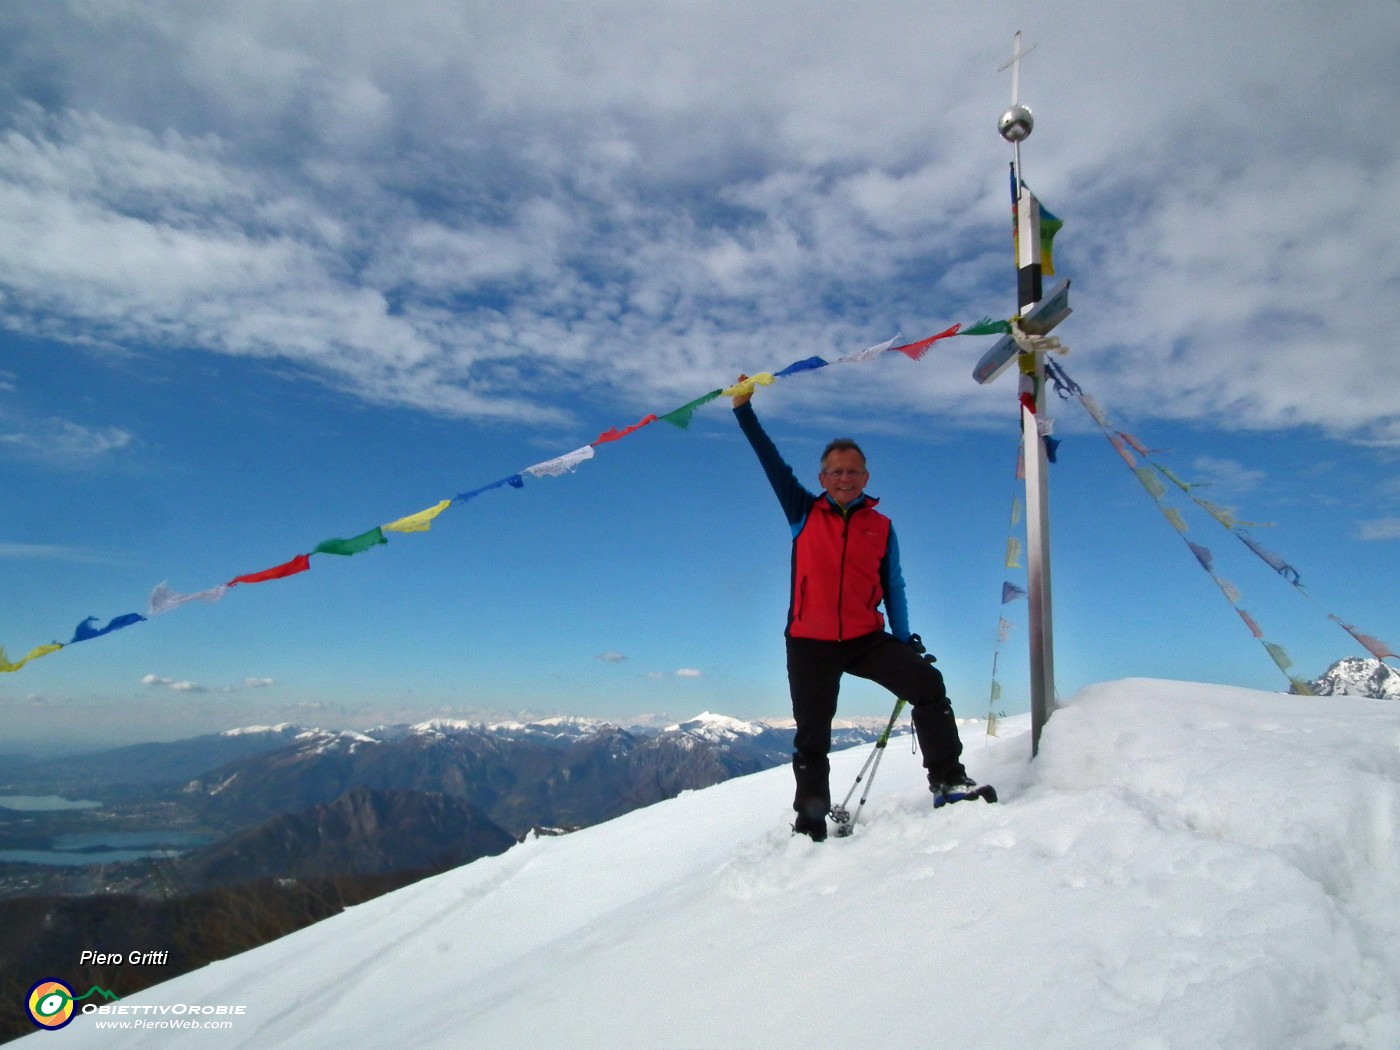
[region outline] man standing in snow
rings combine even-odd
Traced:
[[[850,438],[831,441],[823,455],[818,479],[824,491],[820,496],[804,488],[761,426],[751,405],[752,388],[733,397],[735,417],[756,453],[793,530],[792,587],[786,632],[787,666],[795,723],[793,766],[795,781],[794,830],[821,842],[827,835],[825,818],[831,807],[828,757],[841,677],[845,672],[873,681],[909,702],[935,806],[967,798],[976,788],[960,761],[962,746],[942,675],[925,656],[921,640],[910,632],[896,538],[891,521],[875,509],[879,500],[863,492],[869,477],[863,452]],[[883,603],[890,630],[877,608]]]

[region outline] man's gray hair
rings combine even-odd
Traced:
[[[824,468],[827,457],[834,451],[854,451],[860,455],[864,465],[866,458],[864,452],[854,440],[848,437],[838,437],[829,442],[821,455],[821,463]]]

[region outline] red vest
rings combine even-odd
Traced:
[[[883,569],[891,528],[890,520],[873,509],[879,500],[868,496],[846,516],[824,495],[816,498],[793,544],[792,598],[787,632],[791,637],[827,640],[847,640],[885,629],[885,621],[878,608],[884,597]]]

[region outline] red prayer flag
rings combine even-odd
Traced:
[[[281,565],[258,572],[238,576],[228,582],[228,586],[232,586],[242,583],[258,583],[287,577],[310,569],[309,555],[302,554]]]
[[[615,427],[599,435],[591,444],[595,446],[601,444],[618,440],[651,423],[656,421],[658,417],[654,414],[649,414],[637,423],[619,431]]]
[[[942,332],[914,343],[891,348],[895,351],[903,353],[915,361],[919,360],[933,343],[939,340],[957,335],[961,327],[961,322]]]

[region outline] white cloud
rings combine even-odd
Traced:
[[[206,693],[211,691],[206,687],[187,680],[175,680],[167,677],[148,674],[141,679],[143,685],[162,687],[178,692],[195,693]]]
[[[689,668],[681,668],[675,671],[675,677],[686,678],[697,678],[702,677],[703,672],[697,669]]]
[[[596,658],[601,661],[612,663],[619,663],[627,660],[626,655],[620,652],[614,651],[609,651],[599,654]]]
[[[1199,485],[1209,485],[1224,493],[1233,495],[1255,490],[1267,477],[1267,472],[1247,467],[1233,459],[1205,456],[1194,459],[1195,472],[1190,480]]]
[[[0,542],[0,559],[58,561],[80,563],[95,563],[109,561],[108,557],[83,548],[57,544],[45,544],[6,542]]]
[[[560,422],[564,392],[622,389],[660,410],[735,374],[858,349],[902,330],[910,339],[1007,307],[1012,288],[1006,213],[1006,148],[992,130],[1009,85],[996,71],[1015,27],[1004,4],[953,10],[891,0],[796,17],[791,3],[459,6],[442,1],[300,3],[296,18],[268,2],[137,9],[114,21],[93,8],[38,5],[8,13],[10,118],[0,137],[0,321],[51,338],[285,359],[364,399],[477,418]],[[1076,279],[1075,316],[1060,334],[1075,349],[1074,376],[1112,410],[1259,428],[1311,425],[1357,440],[1400,444],[1400,414],[1375,373],[1377,304],[1391,301],[1400,282],[1398,145],[1369,126],[1400,89],[1388,42],[1400,31],[1400,6],[1368,0],[1337,9],[1197,1],[1160,8],[1074,0],[1022,25],[1039,50],[1025,63],[1023,91],[1039,127],[1024,149],[1029,182],[1067,224],[1056,245],[1061,268]],[[966,339],[918,370],[875,370],[854,381],[898,410],[958,420],[1001,409],[995,391],[970,389],[967,372],[982,343]],[[808,383],[797,402],[831,397],[831,387]]]
[[[132,447],[136,440],[133,434],[123,428],[112,426],[89,426],[62,418],[30,419],[10,414],[0,414],[0,452],[26,459],[58,465],[81,467],[109,454]]]
[[[1400,540],[1400,517],[1389,517],[1359,522],[1357,530],[1358,538],[1364,541],[1379,541]]]
[[[176,692],[195,693],[199,694],[212,692],[229,693],[245,689],[256,689],[269,687],[275,684],[275,679],[264,677],[249,677],[244,679],[240,686],[208,687],[189,680],[176,680],[166,676],[147,674],[141,679],[141,683],[146,686],[166,688]]]

